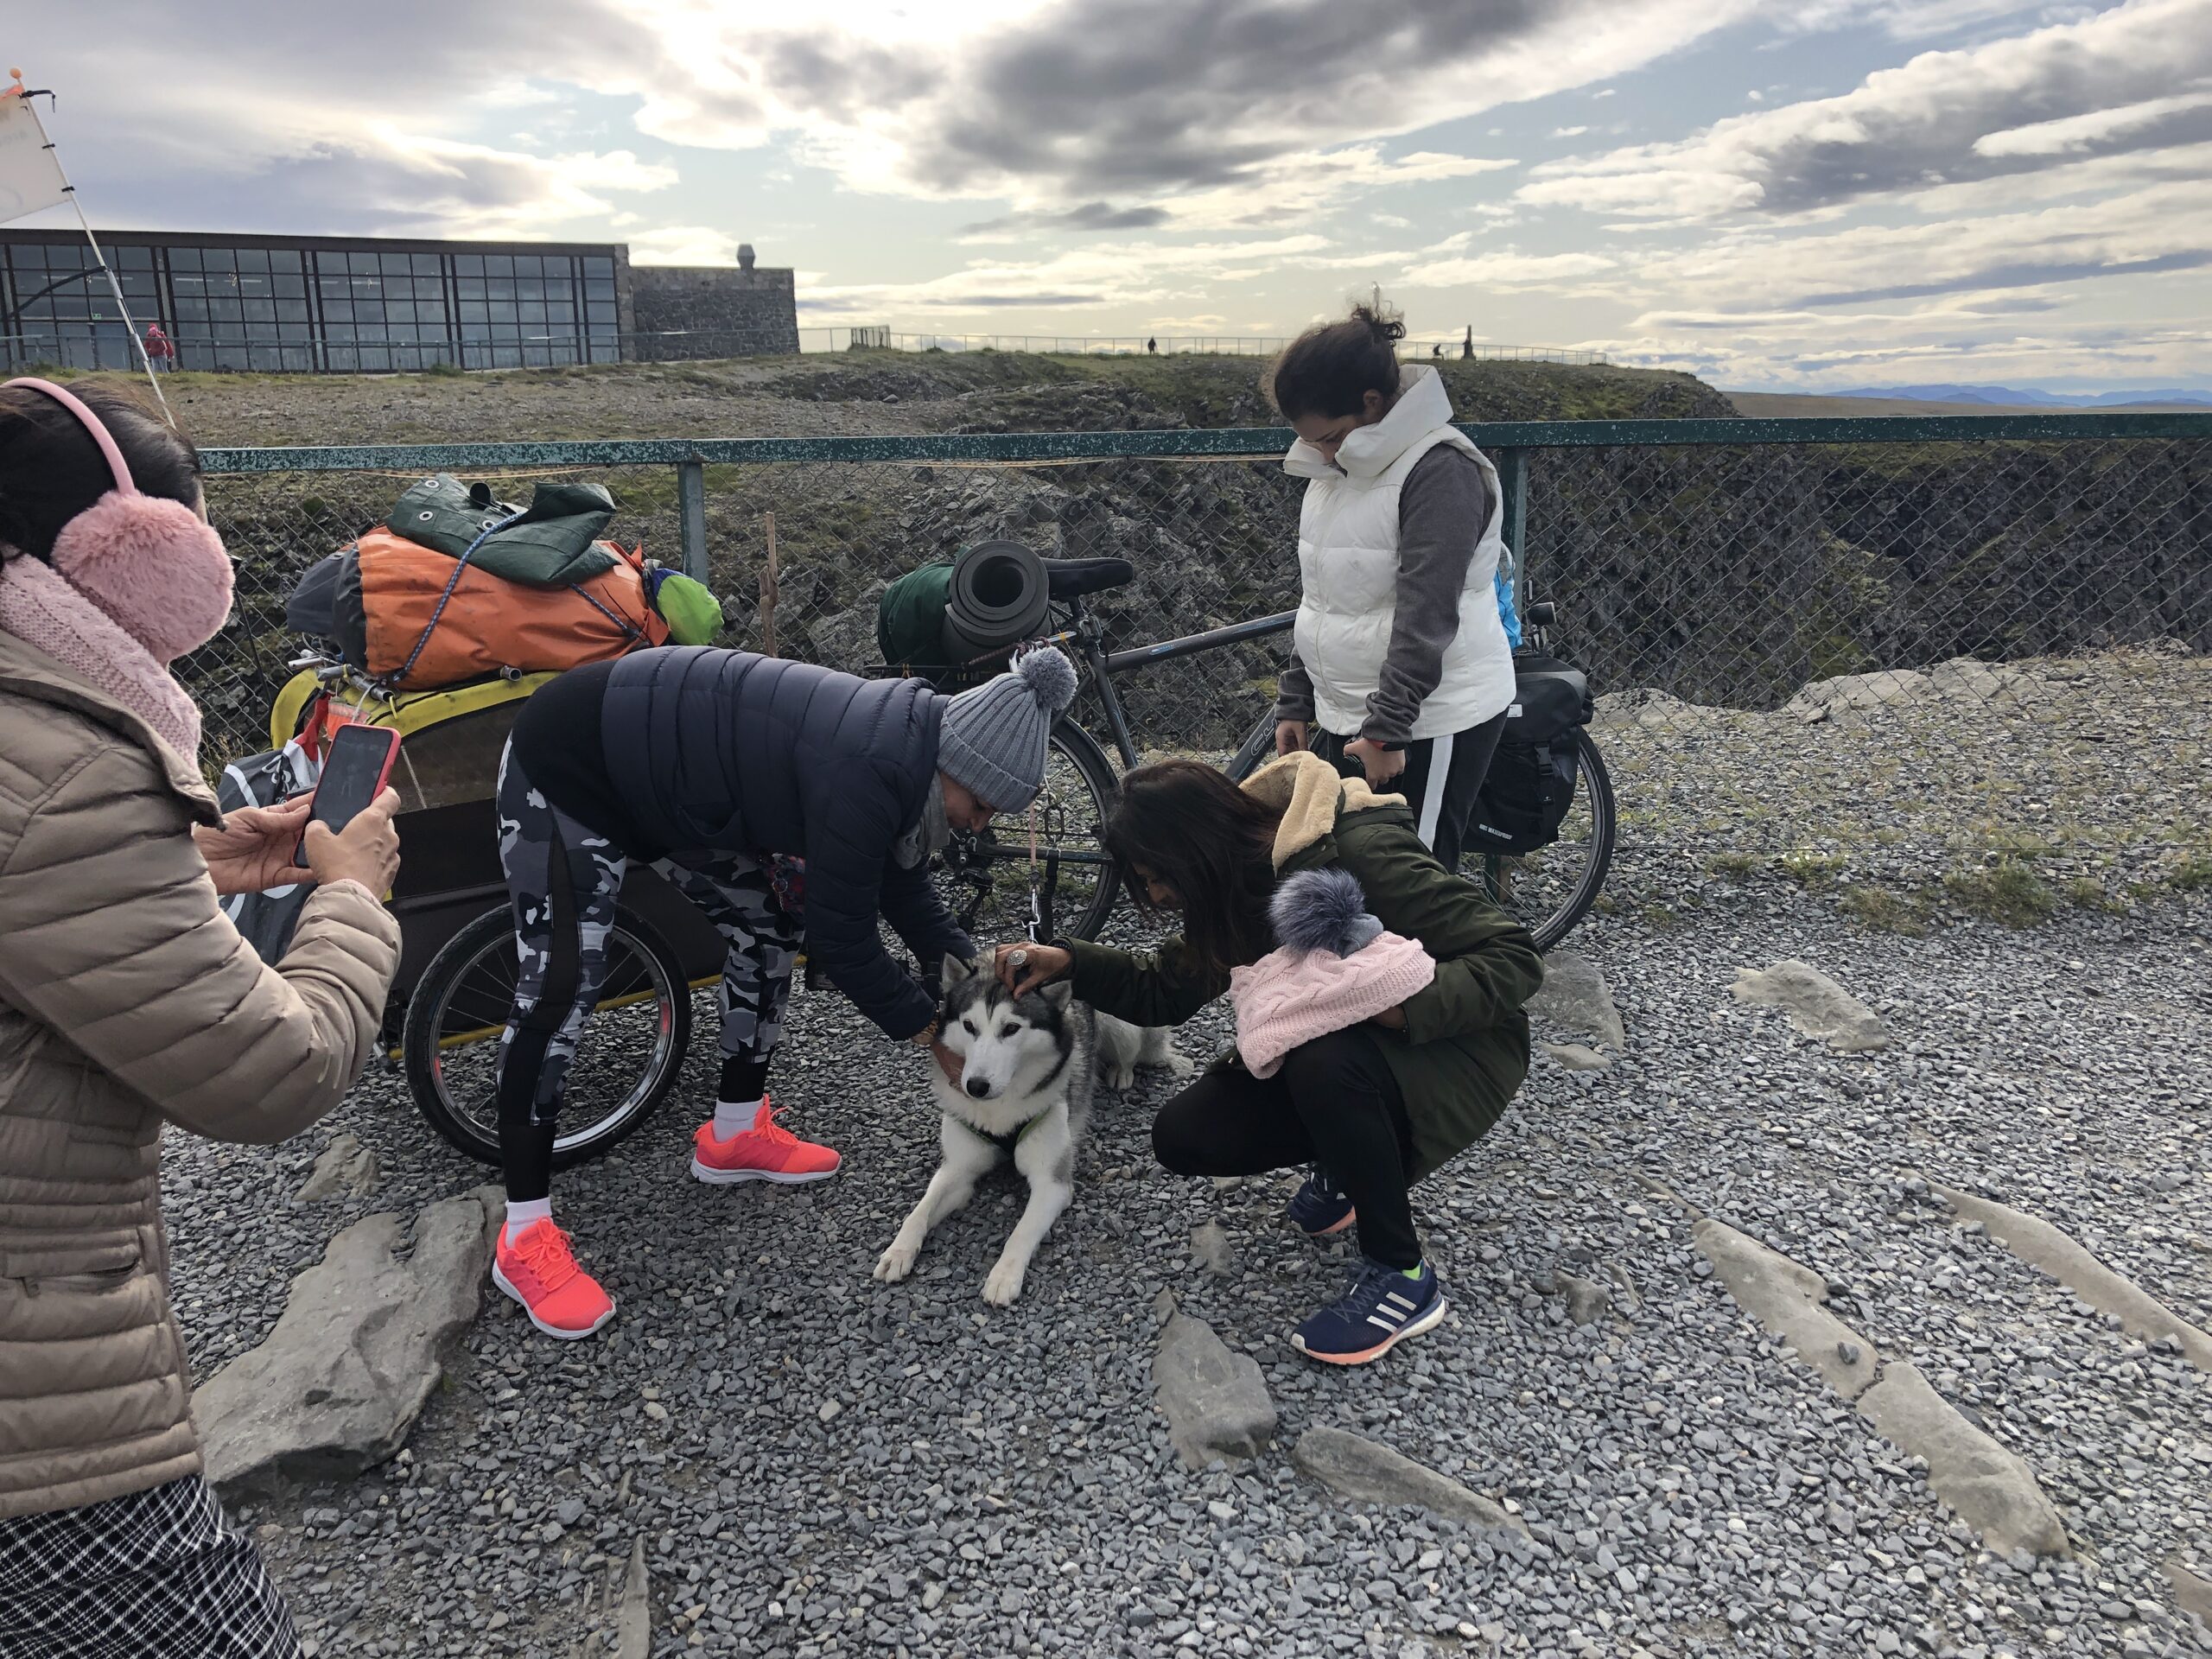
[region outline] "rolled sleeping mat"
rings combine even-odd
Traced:
[[[1038,554],[1019,543],[1001,540],[980,543],[964,550],[956,561],[947,594],[943,633],[948,663],[960,663],[1009,648],[1041,633],[1049,607],[1049,583],[1045,563]]]

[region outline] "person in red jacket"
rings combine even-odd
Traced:
[[[150,368],[156,372],[173,371],[175,365],[175,348],[173,342],[156,321],[147,325],[144,336],[144,351]]]

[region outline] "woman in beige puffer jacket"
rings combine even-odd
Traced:
[[[80,403],[34,382],[0,386],[0,1652],[12,1656],[291,1655],[298,1650],[289,1617],[249,1541],[229,1528],[200,1476],[183,1339],[167,1294],[167,1246],[158,1201],[163,1125],[223,1141],[270,1144],[308,1127],[337,1103],[368,1058],[397,957],[398,930],[379,899],[397,865],[389,796],[339,836],[316,826],[308,850],[317,883],[283,962],[264,965],[219,911],[218,893],[275,885],[304,826],[299,806],[220,817],[193,753],[198,716],[165,666],[177,646],[213,632],[228,609],[228,563],[212,531],[191,531],[200,496],[193,448],[122,393],[79,385]]]

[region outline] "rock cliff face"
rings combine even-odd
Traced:
[[[1999,661],[2168,639],[2212,651],[2212,452],[2203,444],[2138,440],[2115,443],[1814,447],[1554,452],[1532,460],[1527,551],[1538,590],[1560,601],[1567,644],[1606,689],[1654,686],[1697,703],[1776,707],[1807,680],[1974,657]]]

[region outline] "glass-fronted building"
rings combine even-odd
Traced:
[[[419,372],[441,362],[475,369],[621,360],[630,309],[628,251],[620,245],[508,244],[100,232],[100,241],[138,329],[157,323],[175,346],[177,368],[302,372]],[[113,295],[80,232],[0,230],[0,362],[12,372],[41,363],[74,368],[128,369],[137,359]]]

